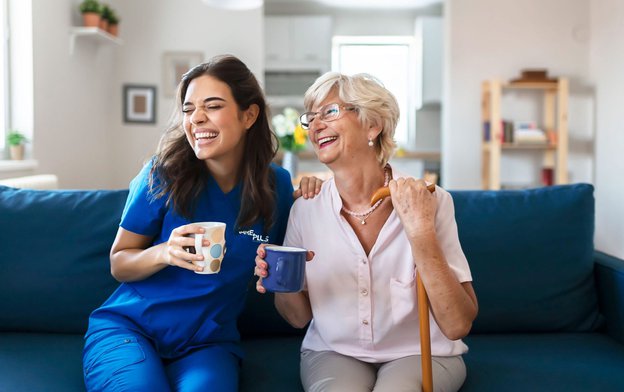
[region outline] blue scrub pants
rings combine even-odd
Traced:
[[[217,345],[196,349],[175,360],[163,360],[158,354],[149,340],[140,334],[124,329],[112,329],[98,332],[87,339],[83,353],[83,372],[87,391],[106,391],[161,392],[180,391],[184,392],[201,391],[234,392],[238,391],[239,358],[225,349]]]

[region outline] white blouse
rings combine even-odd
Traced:
[[[352,228],[341,214],[342,202],[333,178],[323,184],[320,194],[312,199],[298,198],[291,211],[284,245],[300,247],[315,251],[315,258],[306,265],[306,284],[312,308],[313,318],[303,341],[302,350],[332,351],[368,362],[384,362],[412,355],[420,355],[420,346],[415,268],[408,240],[398,216],[393,210],[381,230],[375,244],[367,256]],[[470,270],[458,238],[452,198],[448,192],[437,186],[435,194],[437,198],[436,229],[438,240],[451,269],[460,282],[472,281]],[[433,356],[454,356],[467,352],[467,346],[460,340],[452,341],[445,337],[430,314],[431,351]],[[409,177],[396,172],[394,178]]]

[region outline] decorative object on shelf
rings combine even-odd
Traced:
[[[79,9],[83,17],[83,25],[86,27],[99,27],[101,18],[102,11],[102,7],[98,0],[83,0],[81,4],[79,5]]]
[[[549,78],[547,69],[522,69],[520,78],[512,79],[509,83],[531,83],[538,82],[545,83],[543,82],[550,83],[555,83],[559,80],[556,78]]]
[[[273,116],[272,120],[272,124],[279,141],[280,147],[284,153],[282,161],[282,166],[291,174],[291,178],[297,177],[298,161],[298,157],[297,152],[305,148],[307,138],[307,134],[299,122],[299,113],[293,108],[288,107],[283,110],[283,113]]]
[[[123,85],[123,118],[125,123],[135,123],[154,124],[156,121],[156,86],[136,85]]]
[[[118,36],[119,26],[120,19],[115,10],[109,7],[108,10],[108,14],[104,15],[104,16],[107,20],[108,21],[107,32],[113,36]]]
[[[112,10],[108,5],[104,4],[102,4],[102,9],[100,22],[99,27],[102,30],[107,32],[108,31],[109,21],[110,15],[111,17]]]
[[[203,62],[204,56],[202,52],[165,52],[163,56],[163,92],[166,97],[175,97],[177,87],[184,73],[185,73],[193,67]]]
[[[25,145],[28,141],[27,137],[18,131],[16,130],[10,130],[7,135],[7,144],[9,145],[10,159],[13,160],[24,160],[24,151]]]

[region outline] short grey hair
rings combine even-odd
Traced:
[[[313,85],[309,87],[304,96],[304,106],[306,111],[310,111],[329,96],[332,92],[336,92],[339,97],[345,104],[349,104],[358,108],[358,120],[365,125],[378,124],[383,127],[375,143],[375,147],[378,160],[383,167],[395,152],[397,146],[394,137],[395,129],[399,120],[400,113],[397,101],[393,94],[374,76],[364,73],[356,74],[351,76],[335,72],[327,72],[316,80]]]

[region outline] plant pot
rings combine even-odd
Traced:
[[[100,19],[99,24],[99,28],[104,31],[107,31],[108,29],[109,24],[108,20],[104,19]]]
[[[118,36],[118,24],[109,24],[108,29],[108,33],[114,36]]]
[[[88,12],[90,13],[84,13],[82,14],[83,18],[83,26],[88,27],[99,27],[100,23],[100,14],[92,12]]]
[[[23,160],[24,158],[24,146],[25,145],[22,144],[18,145],[11,145],[9,149],[10,155],[10,159],[13,160]]]

